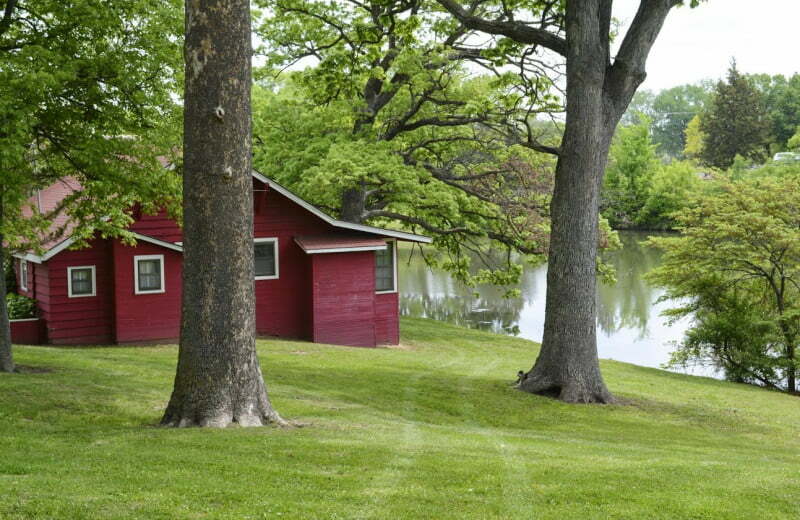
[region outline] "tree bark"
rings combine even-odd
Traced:
[[[645,80],[645,62],[669,12],[681,0],[640,0],[637,12],[611,63],[610,36],[613,0],[569,0],[565,1],[564,38],[536,27],[535,23],[518,20],[484,20],[465,9],[455,0],[436,0],[467,28],[510,38],[518,42],[543,47],[565,57],[567,72],[567,94],[565,131],[556,171],[554,195],[551,204],[551,238],[549,255],[545,326],[541,352],[532,369],[521,378],[519,386],[524,391],[549,395],[571,402],[613,402],[613,397],[608,391],[600,373],[596,344],[596,263],[598,232],[598,194],[602,182],[612,135],[617,124],[640,84]]]
[[[251,158],[251,28],[249,0],[191,0],[186,3],[184,149],[184,249],[181,339],[174,390],[162,421],[163,425],[225,427],[232,424],[252,426],[284,422],[271,405],[261,372],[255,346],[255,316]]]
[[[340,219],[344,221],[360,224],[363,222],[366,211],[366,188],[350,188],[342,191],[341,204]]]
[[[10,325],[6,297],[7,290],[5,276],[5,269],[0,277],[0,372],[15,372],[15,367],[12,354],[11,334]],[[4,236],[0,233],[0,267],[5,267],[5,249],[3,245]],[[0,218],[2,218],[2,206],[0,202]]]
[[[557,397],[568,402],[613,402],[613,397],[606,387],[600,371],[596,342],[596,264],[598,237],[598,199],[612,135],[616,124],[604,94],[606,55],[598,29],[603,22],[597,11],[567,2],[567,114],[565,132],[557,165],[553,198],[551,204],[551,235],[548,262],[545,325],[541,352],[533,367],[520,383],[521,390]]]

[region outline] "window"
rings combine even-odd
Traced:
[[[387,241],[387,248],[384,250],[379,250],[375,252],[376,264],[375,280],[376,286],[376,292],[381,293],[389,293],[396,292],[396,241]]]
[[[70,298],[85,297],[92,297],[96,295],[96,273],[95,266],[82,266],[80,267],[70,267],[67,269],[68,273],[68,295]]]
[[[254,240],[255,279],[260,280],[277,279],[279,275],[278,248],[278,238],[259,238]]]
[[[25,291],[28,291],[28,262],[25,260],[20,260],[20,288]]]
[[[134,256],[135,283],[135,294],[146,294],[165,293],[164,272],[164,255],[149,255],[147,256]]]

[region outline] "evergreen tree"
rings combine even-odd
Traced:
[[[751,79],[741,74],[737,69],[734,61],[729,69],[727,81],[720,81],[715,88],[710,107],[700,120],[700,129],[705,135],[704,147],[700,153],[700,158],[706,165],[722,168],[729,168],[737,155],[756,161],[765,161],[769,151],[769,137],[770,125],[763,96],[756,88]]]

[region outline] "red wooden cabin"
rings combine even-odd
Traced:
[[[431,242],[429,238],[402,232],[338,221],[259,173],[253,172],[257,334],[310,340],[316,342],[360,346],[399,343],[399,331],[396,256],[396,241]],[[71,237],[45,246],[45,254],[18,254],[15,263],[19,292],[38,301],[40,344],[97,344],[151,342],[173,340],[179,336],[181,295],[182,231],[166,214],[138,216],[129,229],[136,235],[137,246],[127,246],[117,239],[94,239],[88,248],[73,250]],[[80,189],[66,181],[41,191],[34,199],[43,211],[51,210],[71,189]],[[26,325],[11,326],[15,342],[31,343],[31,322],[22,322]]]

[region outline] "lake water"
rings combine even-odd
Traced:
[[[624,246],[619,250],[605,254],[604,259],[616,268],[617,283],[612,285],[598,283],[598,311],[597,330],[599,357],[659,368],[668,361],[675,342],[681,340],[691,320],[686,318],[670,325],[661,315],[662,311],[673,306],[668,302],[658,302],[664,290],[648,285],[643,278],[644,273],[661,263],[661,255],[659,251],[641,244],[649,234],[636,232],[621,232],[620,237]],[[467,287],[451,278],[446,272],[429,269],[418,253],[412,254],[412,248],[400,248],[398,260],[401,315],[431,318],[456,324],[541,341],[544,327],[546,280],[546,265],[526,267],[520,284],[521,298],[504,299],[502,290],[491,286]],[[683,372],[713,376],[713,370],[703,367],[690,367]]]

